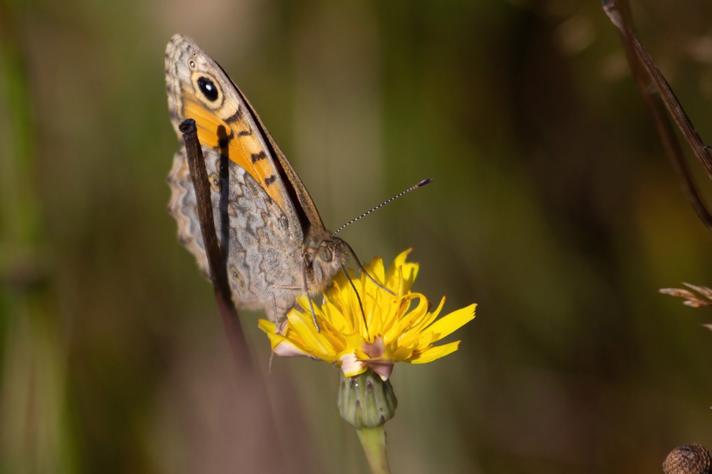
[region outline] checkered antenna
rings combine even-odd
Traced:
[[[409,193],[425,186],[433,181],[429,178],[424,178],[416,184],[405,189],[393,196],[385,200],[380,203],[348,221],[340,226],[333,234],[337,234],[347,227],[389,204],[401,198]]]

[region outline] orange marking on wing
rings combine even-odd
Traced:
[[[247,124],[241,119],[229,125],[196,101],[184,97],[183,117],[195,119],[198,130],[198,137],[201,143],[218,149],[218,138],[217,131],[219,126],[223,126],[227,130],[232,130],[232,137],[228,146],[228,153],[230,160],[246,170],[277,204],[284,210],[285,197],[283,193],[283,188],[274,184],[267,184],[279,175],[272,160],[254,135],[239,136],[239,132],[248,128]],[[266,157],[253,160],[253,156],[257,157],[264,152]]]

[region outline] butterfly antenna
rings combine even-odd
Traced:
[[[368,333],[368,325],[366,317],[361,298],[346,267],[341,263],[341,268],[350,284],[356,296],[362,315],[365,328]]]
[[[376,285],[391,295],[396,296],[394,292],[378,281],[371,275],[362,263],[354,250],[349,243],[344,240],[337,237],[337,238],[349,251],[353,257],[361,271],[364,274]]]
[[[337,234],[347,227],[389,204],[399,199],[409,193],[425,186],[431,183],[433,179],[427,178],[420,180],[417,184],[408,187],[397,194],[385,200],[380,203],[348,221],[340,226],[333,234]]]

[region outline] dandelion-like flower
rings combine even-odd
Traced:
[[[388,379],[396,362],[419,364],[432,362],[456,351],[461,341],[436,344],[475,318],[475,303],[438,318],[445,303],[444,296],[433,310],[425,295],[411,290],[420,269],[417,263],[406,261],[411,250],[406,250],[397,256],[387,271],[381,258],[374,259],[358,278],[350,280],[348,275],[338,275],[323,296],[323,302],[312,306],[306,296],[299,299],[297,306],[288,312],[286,323],[280,326],[266,320],[259,320],[259,327],[268,335],[274,353],[283,356],[305,356],[325,361],[340,366],[342,373],[339,385],[337,406],[341,417],[355,427],[373,474],[390,474],[384,424],[395,415],[398,400]],[[313,315],[319,327],[314,326]]]
[[[410,250],[406,250],[396,257],[392,266],[387,271],[381,258],[374,259],[366,268],[368,273],[390,290],[392,294],[377,285],[365,273],[350,281],[341,273],[325,293],[322,304],[314,306],[319,329],[314,326],[312,312],[306,296],[299,299],[297,306],[288,313],[286,325],[281,328],[268,320],[259,320],[259,327],[268,335],[274,353],[283,356],[306,356],[339,365],[346,377],[354,377],[370,369],[384,380],[389,378],[395,362],[422,364],[431,362],[457,351],[460,341],[436,345],[440,341],[475,318],[475,303],[438,318],[446,301],[443,296],[436,308],[431,310],[426,295],[411,291],[419,270],[419,264],[406,261]]]

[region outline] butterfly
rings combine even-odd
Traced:
[[[165,72],[169,113],[172,124],[180,139],[179,124],[189,118],[195,120],[209,178],[216,230],[227,260],[227,272],[233,300],[238,308],[263,310],[270,320],[281,324],[300,294],[315,295],[321,293],[344,265],[347,255],[353,252],[348,244],[327,230],[309,193],[299,177],[277,145],[244,95],[220,66],[187,37],[177,34],[168,41],[165,53]],[[196,198],[191,179],[185,149],[183,145],[175,155],[168,178],[171,194],[168,208],[177,223],[179,240],[196,259],[201,270],[208,276],[208,263],[198,220]],[[227,172],[221,168],[221,163],[227,163]]]

